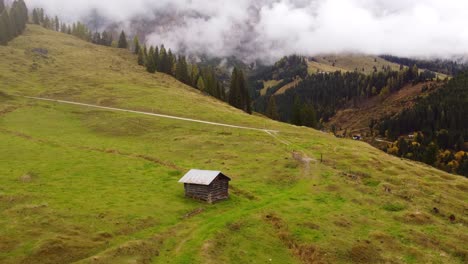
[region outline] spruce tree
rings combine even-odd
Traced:
[[[169,49],[168,51],[166,65],[166,69],[167,69],[166,73],[174,76],[175,70],[175,58],[171,50]]]
[[[292,112],[292,116],[291,123],[295,125],[300,126],[302,125],[301,116],[301,107],[302,109],[301,103],[298,96],[296,95],[294,99],[293,107]]]
[[[9,18],[9,31],[11,35],[10,38],[11,39],[19,35],[19,30],[20,26],[16,24],[18,24],[19,16],[17,8],[17,4],[15,1],[10,10],[10,12],[6,12],[6,10],[4,13],[8,14]]]
[[[252,113],[250,96],[248,90],[246,80],[244,76],[244,74],[242,70],[239,70],[238,74],[239,82],[238,80],[239,85],[240,89],[239,87],[241,101],[241,105],[240,109],[241,109],[250,114]]]
[[[229,99],[228,101],[230,105],[237,108],[241,108],[240,105],[240,100],[241,102],[240,95],[240,87],[238,81],[239,81],[238,76],[238,71],[237,67],[234,67],[231,77],[230,87],[229,92]]]
[[[315,110],[312,104],[304,104],[301,109],[300,116],[301,121],[301,125],[309,127],[316,128],[317,126],[317,118]]]
[[[211,95],[215,97],[219,97],[218,96],[216,93],[216,89],[217,87],[214,70],[212,67],[208,67],[204,69],[204,73],[205,85],[207,92]]]
[[[29,20],[29,12],[26,4],[24,0],[19,0],[20,8],[21,6],[22,15],[24,20],[24,24],[27,24]]]
[[[33,23],[37,25],[41,24],[40,23],[38,11],[37,9],[34,9],[32,14],[33,16]]]
[[[105,31],[103,31],[103,33],[101,35],[101,42],[100,44],[104,46],[112,46],[112,35]]]
[[[199,76],[197,83],[197,85],[196,85],[199,90],[203,92],[205,92],[205,83],[202,76]]]
[[[136,36],[135,35],[133,43],[134,47],[134,54],[139,54],[139,53],[141,49],[138,37]]]
[[[140,66],[144,66],[145,64],[145,58],[144,53],[142,49],[139,49],[138,58],[138,63]]]
[[[148,55],[146,59],[146,65],[147,71],[151,73],[155,73],[156,71],[156,66],[154,60],[154,48],[152,45],[149,50]]]
[[[280,117],[279,116],[276,103],[276,100],[274,96],[270,96],[270,98],[268,102],[266,113],[266,115],[270,118],[274,120],[279,120]]]
[[[186,56],[179,56],[176,66],[176,70],[175,74],[176,79],[186,84],[189,84],[189,80],[187,64],[185,57]]]
[[[223,100],[224,102],[225,98],[225,93],[223,85],[222,86],[221,82],[217,81],[217,88],[216,86],[217,94],[217,98]]]
[[[65,33],[66,35],[67,31],[67,25],[64,23],[61,24],[61,30],[60,28],[61,33]]]
[[[219,84],[221,99],[224,101],[226,101],[227,97],[226,99],[226,92],[225,88],[222,83],[218,82]]]
[[[101,45],[102,41],[101,34],[99,32],[95,32],[92,37],[91,43],[92,42],[94,44],[96,44]]]
[[[15,35],[14,34],[12,23],[12,21],[10,17],[9,18],[9,14],[6,9],[5,11],[4,9],[3,16],[3,20],[7,34],[7,39],[9,40],[13,39]]]
[[[9,39],[8,33],[7,26],[4,22],[3,15],[4,12],[0,13],[0,45],[6,45]]]
[[[42,24],[44,28],[50,29],[51,25],[49,17],[46,15]],[[73,35],[78,36],[76,29],[75,27],[75,34]]]
[[[160,71],[160,53],[159,48],[156,44],[154,54],[154,61],[157,71]]]
[[[125,49],[129,48],[128,47],[128,44],[126,36],[124,31],[122,29],[122,31],[119,38],[118,44],[118,48]]]
[[[196,87],[197,87],[197,83],[199,75],[199,69],[197,65],[193,65],[192,64],[190,77],[191,81],[191,86]]]
[[[160,51],[159,54],[159,65],[157,65],[158,69],[157,67],[158,72],[162,72],[167,73],[168,69],[168,64],[167,53],[165,48],[164,45],[161,45]]]
[[[57,16],[55,16],[55,31],[59,32],[60,28],[60,24],[59,20]]]

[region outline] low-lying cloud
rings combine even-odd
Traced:
[[[44,7],[49,14],[56,14],[69,21],[86,19],[91,14],[98,14],[102,18],[99,27],[106,26],[101,23],[115,23],[126,29],[138,26],[140,33],[143,27],[148,44],[164,44],[175,50],[215,56],[237,56],[248,60],[257,59],[272,61],[282,56],[291,54],[314,55],[324,53],[334,53],[351,52],[371,54],[388,54],[411,57],[450,57],[468,54],[468,32],[465,28],[468,24],[468,1],[464,0],[282,0],[238,0],[234,1],[220,0],[75,0],[27,0],[28,5],[34,7]]]

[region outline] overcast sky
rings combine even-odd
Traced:
[[[136,18],[154,20],[164,16],[167,21],[163,27],[155,25],[148,37],[148,42],[155,44],[163,43],[167,46],[177,49],[185,48],[192,52],[205,53],[217,56],[239,55],[244,57],[272,60],[282,56],[294,53],[305,55],[313,55],[324,53],[354,52],[372,54],[391,54],[401,56],[427,56],[447,57],[468,54],[468,0],[98,0],[26,0],[28,6],[44,7],[50,15],[57,15],[70,21],[82,19],[94,9],[109,21],[117,22],[124,28],[129,28],[129,21]]]

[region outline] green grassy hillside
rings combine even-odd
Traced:
[[[68,36],[30,25],[26,33],[0,50],[0,263],[344,263],[465,263],[468,253],[466,246],[468,240],[466,207],[468,182],[465,178],[448,174],[424,165],[392,157],[364,143],[341,139],[310,129],[292,126],[245,114],[188,87],[163,74],[150,75],[136,65],[134,56],[125,51],[93,45]],[[184,198],[183,187],[176,181],[190,168],[222,170],[233,179],[230,200],[210,205]],[[189,117],[212,121],[279,130],[277,134],[200,124],[162,118],[26,99],[17,95],[38,96]]]
[[[341,54],[337,55],[323,55],[314,57],[314,59],[308,61],[309,69],[308,69],[310,74],[316,73],[317,71],[322,72],[331,72],[340,71],[344,72],[357,70],[358,71],[367,74],[371,74],[374,70],[374,66],[378,71],[382,70],[382,67],[389,67],[393,70],[397,70],[401,67],[399,65],[385,60],[377,56],[366,55],[356,54]]]

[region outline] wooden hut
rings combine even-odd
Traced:
[[[179,180],[179,183],[184,183],[185,196],[188,197],[204,201],[211,203],[226,199],[229,197],[229,182],[231,179],[219,171],[214,171],[200,170],[192,169]]]

